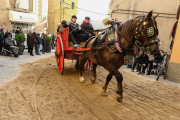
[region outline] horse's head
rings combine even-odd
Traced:
[[[143,15],[139,17],[138,16],[138,21],[135,33],[135,37],[136,41],[142,42],[140,43],[144,46],[143,47],[147,48],[150,53],[151,54],[152,54],[156,53],[159,49],[158,45],[159,39],[157,38],[158,34],[158,32],[157,23],[155,19],[156,19],[158,15],[156,16],[152,16],[153,11],[150,11],[147,15]]]

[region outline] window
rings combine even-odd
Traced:
[[[18,4],[19,2],[19,7],[20,9],[24,9],[29,10],[29,0],[17,0]]]
[[[75,4],[76,3],[72,2],[72,8],[74,11]]]

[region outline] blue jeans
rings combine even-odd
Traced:
[[[36,53],[36,54],[40,54],[40,44],[37,44]]]
[[[45,45],[42,45],[42,53],[44,53]]]

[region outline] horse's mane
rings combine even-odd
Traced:
[[[118,29],[122,34],[128,33],[131,32],[132,27],[135,20],[135,18],[131,18],[133,19],[129,19],[124,22],[121,23]]]

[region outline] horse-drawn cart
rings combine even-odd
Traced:
[[[56,45],[55,58],[56,56],[57,65],[60,73],[63,74],[64,66],[64,59],[75,60],[78,58],[82,51],[88,51],[91,49],[89,48],[74,48],[72,44],[69,44],[69,38],[68,40],[69,36],[68,38],[69,34],[68,36],[69,32],[69,28],[65,28],[64,30],[63,28],[63,35],[62,33],[58,33],[57,31]],[[77,37],[76,40],[78,40]]]

